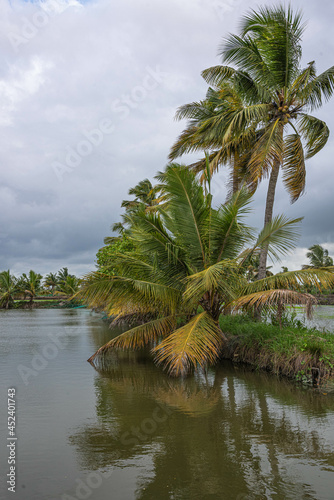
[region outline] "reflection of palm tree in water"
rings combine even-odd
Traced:
[[[140,474],[134,498],[142,500],[180,498],[229,499],[241,494],[248,498],[268,498],[265,492],[271,492],[277,499],[308,498],[307,493],[282,466],[286,458],[307,453],[315,460],[329,461],[329,454],[321,446],[319,435],[316,430],[304,429],[297,423],[301,413],[296,403],[296,391],[288,384],[275,385],[275,378],[239,372],[238,377],[227,368],[218,368],[214,373],[210,371],[206,380],[202,376],[180,380],[170,380],[151,364],[126,352],[121,354],[122,363],[112,363],[112,369],[102,370],[96,380],[97,410],[98,423],[82,427],[69,439],[77,448],[83,468],[94,470],[114,466],[124,467],[140,461],[144,455],[152,460],[152,467]],[[274,413],[276,403],[281,407],[289,398],[294,402],[290,405],[297,417],[295,424],[288,416],[280,420]],[[154,413],[161,419],[152,425]],[[310,404],[304,394],[306,408]]]

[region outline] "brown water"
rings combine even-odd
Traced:
[[[86,310],[0,311],[1,443],[0,459],[1,473],[0,498],[14,498],[18,500],[69,500],[78,499],[107,500],[224,499],[228,500],[275,499],[334,499],[334,396],[299,387],[290,382],[262,373],[256,373],[227,363],[207,373],[183,380],[171,380],[142,353],[122,353],[112,356],[102,370],[96,370],[85,360],[113,335],[99,317]],[[16,446],[17,472],[16,493],[7,492],[6,477],[8,471],[7,424],[7,390],[10,386],[16,389],[17,417],[17,439]]]

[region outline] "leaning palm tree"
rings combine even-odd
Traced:
[[[13,305],[14,301],[14,297],[18,294],[19,290],[17,285],[18,281],[16,277],[10,274],[10,270],[0,272],[0,307],[8,309]]]
[[[211,193],[206,195],[202,186],[196,181],[195,176],[187,167],[171,164],[159,177],[166,202],[154,213],[138,212],[131,228],[131,236],[134,246],[132,254],[120,254],[114,258],[115,277],[96,272],[85,277],[82,288],[78,295],[93,307],[103,308],[114,320],[114,324],[123,320],[141,323],[102,346],[90,359],[91,363],[98,360],[113,348],[137,348],[149,344],[157,363],[162,364],[173,375],[183,375],[197,367],[216,362],[222,350],[226,337],[219,325],[219,315],[242,309],[267,308],[272,309],[282,304],[304,303],[309,305],[315,301],[313,297],[299,292],[299,285],[306,283],[321,283],[327,287],[333,284],[333,274],[329,271],[306,270],[278,275],[251,283],[246,278],[248,261],[257,250],[267,244],[271,255],[275,257],[288,251],[293,247],[296,237],[295,228],[300,219],[290,221],[283,217],[277,217],[255,238],[252,229],[245,224],[244,217],[248,214],[251,195],[243,189],[232,197],[227,204],[213,210]]]
[[[242,100],[227,107],[225,101],[219,104],[206,122],[202,123],[202,127],[206,128],[206,137],[214,137],[216,142],[220,141],[222,151],[231,143],[242,142],[251,130],[259,134],[252,147],[251,155],[247,165],[249,181],[255,186],[265,177],[269,177],[264,223],[265,225],[272,220],[276,186],[279,172],[283,170],[283,182],[290,195],[291,202],[295,202],[303,193],[305,186],[305,160],[312,157],[323,148],[328,139],[329,131],[325,123],[309,113],[321,106],[323,102],[332,96],[334,88],[334,66],[317,76],[314,61],[310,62],[304,69],[300,65],[302,52],[301,39],[304,29],[299,11],[294,15],[290,7],[262,7],[258,12],[253,11],[242,19],[240,36],[230,35],[222,45],[221,54],[224,65],[212,67],[202,73],[208,84],[215,86],[218,90],[226,85],[234,87]],[[263,246],[260,257],[259,274],[260,279],[265,276],[268,249]]]
[[[328,250],[323,248],[321,245],[315,244],[308,249],[309,251],[306,255],[310,261],[310,265],[304,265],[303,268],[319,268],[333,266],[333,260],[328,254]]]

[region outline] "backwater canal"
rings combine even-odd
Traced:
[[[71,500],[76,499],[109,500],[214,500],[301,499],[334,500],[334,395],[299,386],[290,381],[263,373],[257,373],[241,366],[225,363],[207,373],[181,380],[170,379],[142,353],[124,352],[112,355],[103,370],[96,370],[85,360],[114,335],[98,315],[84,309],[72,310],[0,310],[0,369],[1,391],[0,414],[1,430],[0,449],[0,498],[22,500]],[[8,416],[8,388],[15,388],[15,494],[8,490],[9,455]]]

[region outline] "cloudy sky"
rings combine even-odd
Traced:
[[[217,52],[221,39],[230,32],[237,32],[239,17],[262,2],[248,0],[137,0],[109,1],[48,0],[42,1],[0,0],[0,128],[1,155],[0,212],[0,270],[10,268],[15,275],[33,269],[41,273],[54,272],[66,265],[72,273],[80,275],[94,268],[95,253],[103,244],[103,237],[111,234],[110,225],[119,220],[121,200],[128,198],[127,190],[146,177],[152,181],[157,171],[164,168],[170,148],[185,124],[174,120],[175,111],[181,105],[205,97],[206,85],[199,74],[204,68],[220,63]],[[295,217],[304,216],[298,248],[283,264],[294,270],[307,261],[305,255],[307,247],[315,243],[323,244],[334,255],[334,227],[333,218],[334,196],[334,139],[332,134],[326,148],[307,164],[307,189],[301,200],[292,206],[281,185],[278,189],[275,212]],[[334,4],[329,0],[292,0],[292,7],[301,8],[308,23],[303,40],[303,64],[316,60],[318,73],[334,64],[334,39],[333,34]],[[260,228],[263,216],[266,187],[265,181],[254,198],[252,224]],[[226,174],[223,170],[214,180],[213,192],[217,203],[224,200]],[[316,113],[334,130],[334,98]]]

